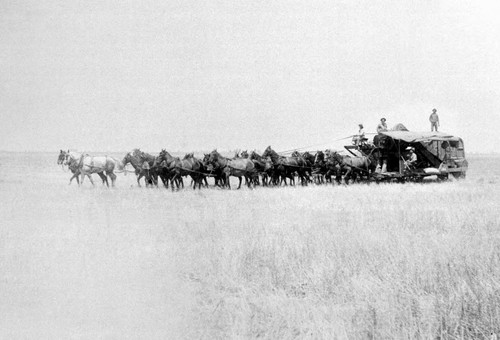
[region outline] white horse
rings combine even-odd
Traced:
[[[116,177],[113,170],[123,170],[123,165],[120,161],[108,156],[91,156],[87,154],[69,151],[66,155],[66,164],[70,167],[76,168],[81,176],[81,181],[82,185],[86,175],[89,179],[93,186],[94,184],[90,174],[97,173],[101,177],[108,187],[110,186],[106,176],[111,177],[112,185],[113,187],[115,183]]]

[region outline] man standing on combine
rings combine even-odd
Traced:
[[[377,127],[377,133],[383,132],[388,130],[387,127],[386,120],[385,118],[381,118],[380,122]]]
[[[438,131],[439,123],[439,118],[436,112],[437,110],[434,108],[432,111],[432,113],[429,118],[429,120],[431,123],[431,133],[435,128],[436,133]]]

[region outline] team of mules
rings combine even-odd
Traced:
[[[289,156],[283,156],[268,146],[261,156],[255,151],[238,153],[232,158],[225,157],[216,150],[204,155],[203,159],[196,158],[193,153],[187,154],[182,158],[172,156],[168,151],[162,150],[157,156],[135,149],[128,153],[120,160],[107,156],[92,156],[87,154],[70,151],[60,151],[57,163],[68,168],[73,173],[70,182],[76,178],[78,185],[83,184],[85,176],[94,184],[91,175],[96,173],[102,180],[103,184],[109,185],[108,177],[114,187],[116,179],[116,172],[125,172],[128,164],[132,165],[139,187],[143,178],[146,186],[157,186],[160,182],[167,188],[178,189],[184,186],[183,177],[190,176],[193,188],[208,187],[207,177],[214,177],[214,186],[231,189],[230,176],[239,178],[238,190],[241,186],[244,177],[247,187],[254,187],[258,185],[267,186],[296,185],[296,177],[301,185],[329,183],[348,183],[370,178],[378,162],[377,148],[374,148],[364,155],[360,156],[351,156],[343,155],[331,150],[319,151],[313,154],[309,152],[300,153],[296,151]]]

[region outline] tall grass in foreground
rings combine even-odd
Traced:
[[[335,338],[364,339],[371,338],[422,339],[489,338],[490,332],[500,332],[500,219],[496,208],[500,198],[498,185],[476,185],[470,182],[416,185],[362,185],[347,187],[319,187],[240,191],[212,191],[203,193],[204,198],[194,219],[187,217],[173,232],[184,278],[197,292],[197,303],[193,310],[192,331],[188,336],[207,338]]]

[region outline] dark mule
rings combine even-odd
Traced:
[[[272,174],[273,165],[270,159],[266,159],[261,156],[254,151],[251,152],[249,159],[254,163],[257,174],[261,176],[262,180],[262,184],[263,186],[267,186],[268,185],[269,177],[273,175]]]
[[[286,178],[290,178],[290,184],[295,186],[295,173],[297,173],[303,184],[307,184],[307,164],[304,159],[300,156],[290,157],[281,156],[269,146],[265,150],[262,156],[265,157],[270,157],[272,161],[274,170],[276,171],[275,175],[278,175],[281,179],[279,183],[280,184],[284,182],[287,186]]]
[[[177,176],[177,172],[176,165],[180,161],[178,157],[174,157],[169,154],[165,149],[161,149],[163,150],[159,153],[157,162],[159,163],[158,174],[164,184],[168,189],[168,183],[170,180],[172,190],[174,190],[174,183],[178,190],[180,186],[184,187],[183,183],[182,178]]]
[[[186,176],[190,176],[194,182],[193,189],[197,189],[196,188],[197,183],[200,190],[201,188],[203,180],[207,178],[203,172],[204,167],[201,161],[194,157],[193,153],[185,154],[185,157],[181,160],[177,161],[176,165],[177,177]]]
[[[334,156],[335,152],[331,150],[327,149],[324,154],[325,156],[325,170],[326,168],[325,178],[331,178],[333,175],[337,184],[341,184],[342,180],[342,175],[346,172],[345,168],[342,167],[340,162],[339,162],[337,157]]]
[[[314,158],[312,164],[312,170],[314,181],[317,184],[322,184],[326,182],[324,181],[328,181],[328,177],[326,176],[327,172],[327,169],[325,159],[325,154],[321,151],[317,151],[315,155],[313,156]]]
[[[297,173],[301,181],[302,185],[306,185],[311,182],[310,178],[312,175],[312,163],[315,157],[306,152],[302,154],[298,151],[294,151],[290,156],[295,159],[297,163]]]
[[[141,163],[141,167],[145,170],[145,174],[146,180],[149,185],[153,185],[158,186],[158,166],[157,157],[150,154],[144,152],[139,149],[135,149],[134,154],[139,158]]]
[[[157,177],[155,182],[153,176],[155,176],[157,172],[157,166],[156,161],[154,156],[144,153],[138,149],[134,149],[133,151],[126,154],[123,159],[122,162],[124,166],[130,163],[134,169],[137,178],[138,186],[141,187],[140,179],[144,177],[145,179],[145,185],[147,186],[153,183],[157,184]]]
[[[211,154],[204,154],[204,157],[202,161],[206,175],[209,176],[214,177],[214,181],[215,181],[214,185],[218,187],[225,187],[226,185],[226,180],[225,175],[222,168],[215,168],[214,165],[209,163],[210,155]]]

